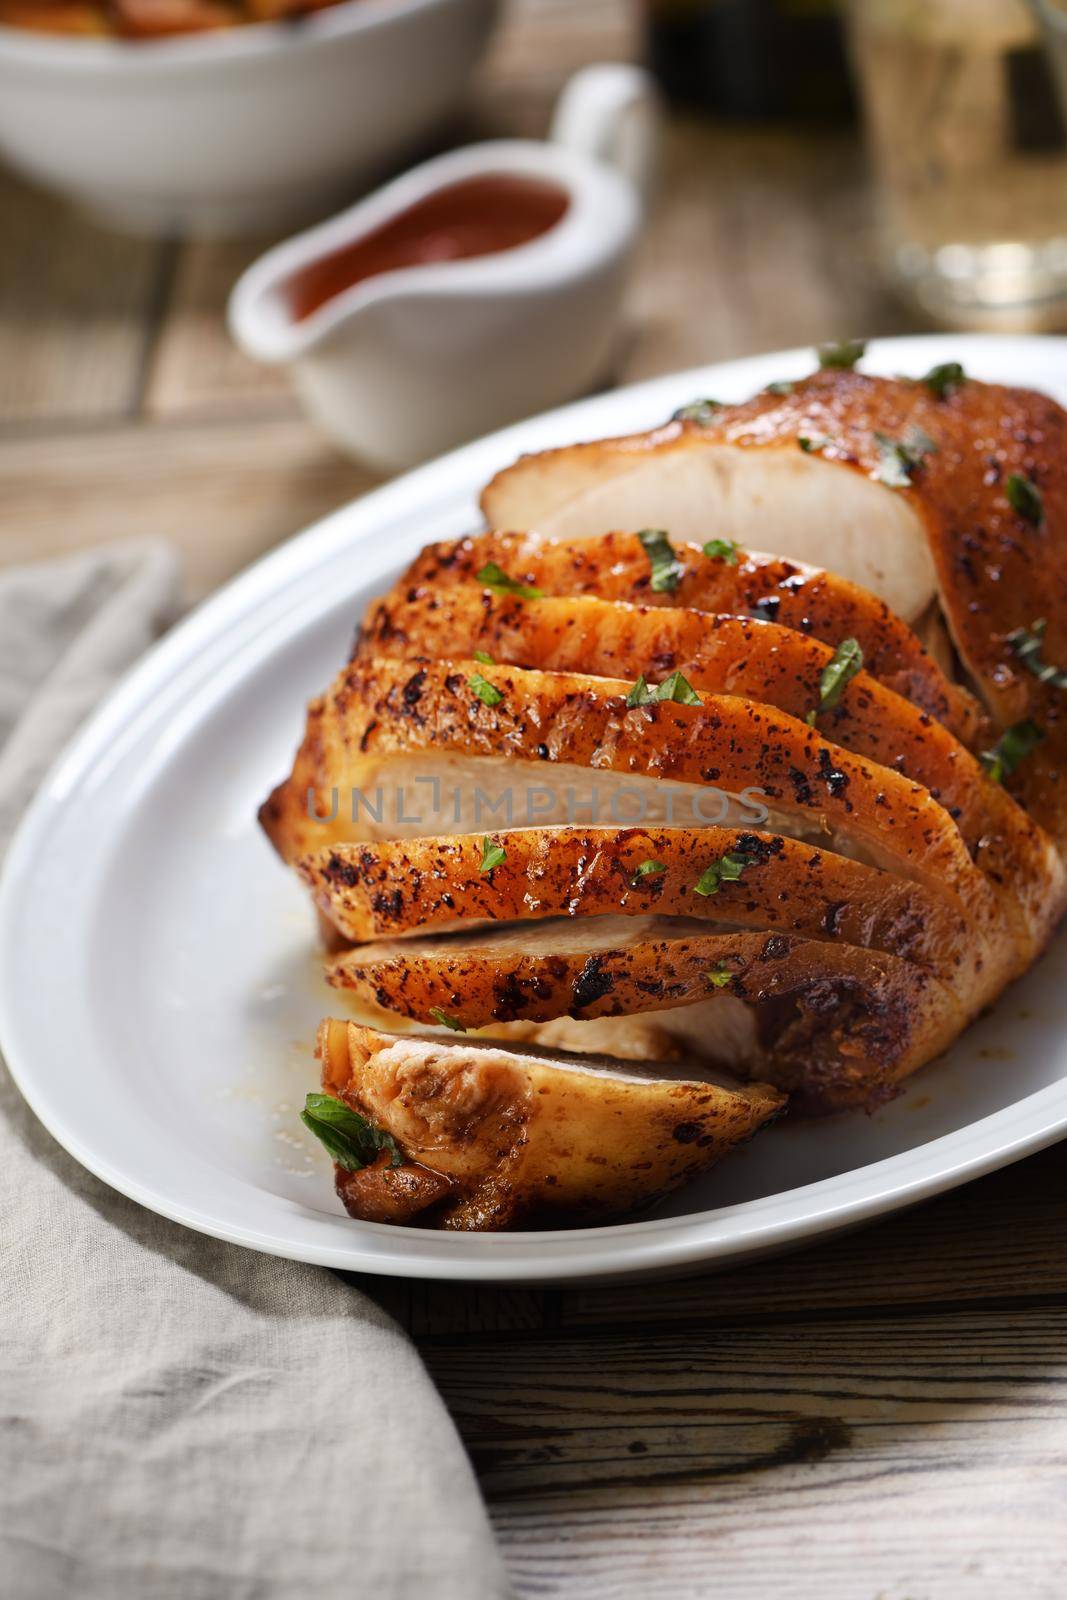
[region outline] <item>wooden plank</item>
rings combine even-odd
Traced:
[[[127,537],[156,536],[172,540],[184,554],[189,598],[199,599],[285,537],[375,484],[375,478],[334,451],[300,418],[263,418],[249,422],[222,420],[192,424],[141,424],[53,436],[0,437],[0,497],[5,507],[4,561],[22,562]]]
[[[272,241],[262,239],[229,241],[191,241],[183,247],[175,271],[166,315],[156,342],[146,379],[145,410],[155,416],[258,414],[262,412],[296,415],[299,408],[284,370],[258,364],[239,351],[229,336],[225,322],[226,305],[231,288],[243,271]]]
[[[1067,1304],[1027,1312],[800,1323],[786,1329],[751,1326],[698,1339],[687,1333],[601,1335],[595,1342],[556,1340],[515,1347],[486,1340],[430,1352],[430,1362],[494,1506],[494,1518],[519,1594],[678,1600],[714,1595],[762,1600],[767,1596],[955,1600],[959,1596],[1060,1596],[1067,1544],[1063,1511],[1067,1482]]]
[[[0,213],[5,221],[0,233],[0,421],[47,419],[95,420],[125,416],[138,405],[143,360],[155,307],[167,266],[167,247],[156,242],[122,237],[95,225],[67,204],[29,187],[8,172],[0,172]]]
[[[715,124],[705,119],[683,118],[671,122],[665,143],[663,176],[655,210],[639,256],[627,306],[631,337],[618,374],[627,381],[702,363],[848,335],[903,332],[911,327],[905,313],[881,286],[875,269],[865,169],[853,136],[750,128]]]

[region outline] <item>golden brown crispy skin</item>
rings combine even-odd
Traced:
[[[501,1045],[425,1038],[400,1038],[332,1019],[322,1024],[318,1038],[324,1086],[391,1134],[411,1164],[393,1170],[398,1199],[390,1215],[378,1166],[353,1175],[338,1173],[338,1188],[353,1215],[455,1229],[479,1229],[609,1221],[655,1202],[746,1139],[780,1109],[783,1097],[765,1085],[728,1086],[695,1078],[637,1072],[630,1063],[542,1055]],[[420,1183],[428,1208],[421,1214],[412,1208]],[[448,1192],[433,1191],[426,1179],[435,1176]]]
[[[359,942],[454,930],[462,925],[609,914],[698,918],[890,953],[917,963],[954,982],[968,1007],[985,1004],[991,967],[958,904],[918,884],[786,837],[746,829],[707,828],[537,829],[493,832],[490,843],[504,851],[504,860],[487,873],[481,871],[482,836],[472,835],[338,845],[303,860],[298,867],[324,914],[350,941]],[[706,868],[730,854],[746,862],[739,879],[721,881],[713,896],[694,892]]]
[[[954,818],[974,859],[997,884],[1010,883],[1012,896],[1026,896],[1028,884],[1038,901],[1044,898],[1049,873],[1059,872],[1049,839],[944,726],[862,671],[850,681],[833,709],[819,710],[819,682],[834,653],[825,643],[774,623],[674,608],[629,605],[582,596],[526,600],[464,584],[442,592],[422,587],[398,601],[394,594],[371,609],[356,655],[394,655],[425,659],[458,658],[480,648],[498,662],[546,671],[593,674],[633,681],[642,673],[655,683],[678,669],[695,688],[740,696],[776,707],[802,720],[814,712],[819,733],[840,746],[912,778],[929,789]]]
[[[401,602],[474,581],[485,564],[494,563],[511,578],[553,596],[590,595],[605,601],[678,608],[771,621],[835,647],[851,636],[861,644],[868,673],[952,730],[968,746],[983,736],[984,724],[976,703],[966,691],[949,682],[915,635],[877,596],[827,571],[770,555],[742,551],[736,565],[704,555],[700,544],[674,541],[684,572],[675,591],[653,592],[649,556],[633,532],[610,532],[599,538],[547,539],[536,534],[496,532],[425,547],[390,593],[393,613],[378,614],[377,637],[380,644],[389,639],[389,619],[402,646],[405,622],[394,610]]]
[[[940,398],[924,383],[873,377],[852,371],[816,372],[786,395],[763,393],[741,405],[723,408],[706,427],[678,421],[650,434],[576,448],[595,455],[597,472],[625,471],[642,452],[669,452],[674,460],[715,445],[774,452],[804,439],[821,441],[817,461],[877,481],[882,468],[883,440],[900,441],[920,430],[936,448],[924,452],[906,487],[885,487],[883,493],[902,497],[922,526],[933,562],[941,606],[963,664],[979,688],[998,730],[1031,718],[1047,736],[1008,785],[1063,849],[1067,841],[1067,721],[1063,691],[1040,681],[1020,662],[1008,635],[1046,617],[1044,660],[1067,667],[1067,414],[1054,400],[1032,391],[967,381]],[[519,464],[531,479],[539,467],[537,494],[550,499],[553,476],[565,497],[580,463],[594,457],[557,452]],[[1042,515],[1035,521],[1011,505],[1008,485],[1014,476],[1025,480],[1038,490]],[[489,505],[500,500],[500,483],[486,491]]]
[[[364,1005],[432,1025],[436,1010],[467,1030],[520,1020],[546,1021],[562,1016],[590,1019],[654,1012],[669,1032],[674,1015],[684,1030],[686,1008],[703,1003],[710,1009],[699,1046],[709,1059],[787,1090],[801,1109],[818,1113],[879,1103],[901,1079],[946,1048],[966,1022],[955,993],[918,965],[882,953],[761,933],[694,930],[693,923],[652,918],[619,928],[617,918],[582,917],[563,926],[547,925],[531,951],[528,930],[514,936],[505,928],[435,940],[406,940],[355,948],[327,964],[327,979]],[[715,1012],[722,1011],[722,1027],[715,1027]],[[747,1013],[737,1018],[738,1001]]]
[[[332,824],[319,823],[307,814],[330,815],[334,795],[369,789],[398,757],[417,754],[424,773],[440,755],[475,761],[499,757],[500,773],[484,768],[485,783],[505,781],[519,796],[554,764],[718,788],[733,793],[757,789],[772,809],[878,865],[963,901],[978,936],[1000,949],[1006,973],[1020,971],[1047,936],[1058,906],[1050,906],[1045,886],[1026,881],[996,887],[974,867],[955,822],[922,786],[825,741],[816,731],[776,710],[733,696],[706,696],[698,707],[667,702],[627,709],[627,684],[570,674],[550,674],[469,662],[408,663],[373,659],[352,662],[309,713],[308,733],[290,779],[277,789],[260,812],[264,827],[284,859],[292,863],[321,847],[372,835],[341,806]],[[499,704],[487,707],[471,690],[470,679],[477,672],[503,696]],[[1014,924],[1014,937],[1004,939],[1003,916]]]

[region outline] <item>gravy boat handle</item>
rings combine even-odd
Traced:
[[[659,140],[659,101],[650,74],[635,66],[619,63],[601,63],[582,68],[566,84],[557,103],[550,132],[552,142],[614,168],[631,183],[644,204],[648,203],[655,181]]]

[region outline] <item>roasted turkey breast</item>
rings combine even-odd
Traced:
[[[337,1169],[339,1195],[355,1216],[465,1230],[608,1221],[656,1201],[749,1137],[781,1109],[785,1098],[769,1086],[714,1080],[705,1069],[692,1078],[668,1067],[643,1070],[629,1062],[479,1041],[389,1035],[345,1021],[324,1021],[317,1041],[324,1087],[390,1135],[405,1158],[395,1167],[386,1156],[360,1170]]]
[[[490,524],[568,537],[655,526],[679,538],[725,536],[802,561],[816,561],[876,592],[907,622],[916,623],[936,597],[965,672],[978,688],[999,732],[1032,721],[1044,737],[1008,784],[1062,848],[1067,842],[1067,731],[1062,686],[1067,670],[1067,412],[1046,395],[954,377],[952,381],[889,379],[833,368],[738,405],[705,409],[704,421],[678,420],[648,434],[579,445],[525,458],[493,479],[482,500]]]
[[[468,930],[484,925],[570,916],[687,917],[875,950],[904,957],[953,982],[975,1007],[985,1003],[990,963],[975,940],[966,909],[953,899],[907,879],[779,834],[710,827],[546,828],[332,846],[300,861],[299,869],[323,913],[353,943]],[[711,894],[697,890],[710,864],[728,859],[743,863],[735,878],[719,877]],[[482,871],[487,837],[497,864]]]
[[[950,681],[913,632],[878,596],[826,570],[749,550],[734,551],[732,560],[705,554],[702,544],[684,542],[669,530],[678,568],[676,587],[656,590],[647,549],[634,532],[607,532],[599,537],[556,538],[533,533],[492,532],[428,546],[414,560],[382,607],[374,607],[361,634],[384,646],[398,633],[403,643],[404,624],[396,604],[416,603],[422,595],[439,596],[451,586],[475,582],[486,567],[502,572],[512,582],[550,596],[590,595],[605,601],[662,606],[774,622],[835,647],[853,637],[861,647],[866,671],[971,744],[986,730],[979,707],[967,691]]]
[[[818,1113],[886,1099],[897,1081],[948,1046],[967,1021],[954,990],[914,963],[876,952],[665,917],[627,918],[594,915],[542,923],[533,941],[528,925],[496,926],[468,934],[428,940],[408,939],[354,947],[328,964],[328,981],[355,996],[365,1014],[374,1010],[459,1032],[515,1021],[548,1021],[563,1015],[583,1020],[653,1013],[656,1024],[671,1038],[675,1020],[696,1055],[748,1077],[764,1079],[791,1093],[799,1108]],[[704,1003],[698,1036],[688,1026],[687,1009]]]
[[[1038,898],[1044,898],[1048,874],[1058,870],[1049,840],[999,784],[989,781],[975,757],[941,724],[862,670],[847,683],[831,709],[820,707],[819,684],[835,653],[825,643],[775,623],[677,608],[638,606],[583,597],[524,599],[464,586],[436,593],[425,587],[401,602],[388,598],[372,610],[356,651],[360,657],[382,654],[433,660],[455,658],[477,646],[501,664],[633,681],[645,671],[660,678],[678,669],[695,689],[739,696],[778,708],[803,721],[811,718],[824,738],[925,785],[955,820],[972,855],[995,881],[1010,879],[1012,896],[1025,895],[1024,881],[1035,881]]]
[[[702,405],[650,434],[549,451],[501,472],[484,493],[489,532],[426,548],[362,622],[350,662],[311,707],[293,770],[260,809],[276,851],[299,872],[330,935],[326,977],[362,1019],[322,1025],[327,1148],[346,1150],[329,1118],[355,1118],[357,1156],[340,1160],[337,1189],[354,1216],[472,1229],[607,1219],[656,1199],[789,1104],[812,1113],[878,1104],[952,1041],[1043,949],[1066,903],[1067,792],[1060,789],[1067,670],[1065,413],[1041,396],[974,383],[953,366],[911,382],[830,369],[737,406]]]
[[[645,813],[637,819],[679,822],[728,823],[732,807],[749,808],[741,823],[763,816],[773,830],[804,838],[947,893],[966,904],[977,938],[1000,951],[998,966],[1019,972],[1049,932],[1049,910],[1039,869],[1049,852],[1018,861],[1018,882],[999,883],[978,870],[952,817],[921,784],[834,746],[811,727],[771,707],[730,695],[704,695],[698,705],[662,701],[628,707],[628,684],[575,674],[537,672],[473,662],[412,663],[378,658],[352,662],[309,713],[308,733],[290,779],[270,797],[262,813],[263,824],[282,856],[292,864],[322,845],[353,840],[473,832],[501,817],[511,827],[570,822],[576,805],[626,822],[628,804]],[[484,681],[498,698],[488,705],[470,686]]]

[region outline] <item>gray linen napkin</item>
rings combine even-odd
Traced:
[[[27,1110],[0,1062],[0,1575],[5,1600],[264,1600],[370,1594],[381,1600],[492,1600],[509,1592],[473,1476],[451,1422],[407,1338],[378,1307],[324,1270],[282,1261],[194,1235],[113,1193],[67,1157]],[[51,759],[103,693],[175,614],[179,585],[175,559],[164,546],[127,544],[63,561],[0,572],[0,850]]]

